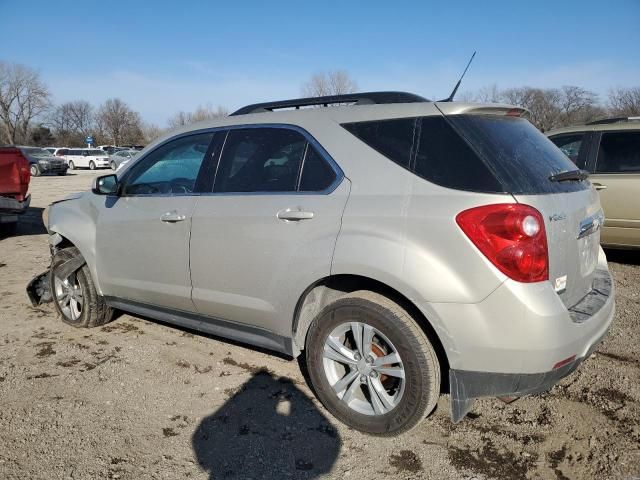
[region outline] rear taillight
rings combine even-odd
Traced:
[[[548,248],[543,218],[539,211],[530,206],[519,204],[494,204],[474,208],[464,211],[457,215],[456,222],[471,241],[498,269],[510,278],[517,281],[528,283],[548,280]]]

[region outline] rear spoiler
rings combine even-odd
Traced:
[[[502,104],[484,104],[462,103],[455,102],[451,103],[445,102],[436,102],[435,105],[441,113],[445,115],[466,114],[479,114],[486,115],[509,116],[528,118],[530,117],[530,111],[524,108],[512,105]]]

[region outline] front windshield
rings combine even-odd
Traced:
[[[47,157],[52,156],[50,152],[42,148],[30,147],[31,148],[27,148],[23,149],[26,154],[30,156],[39,157]]]
[[[92,156],[96,156],[101,157],[108,156],[106,152],[101,150],[89,150],[88,153],[88,155]]]

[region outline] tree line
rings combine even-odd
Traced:
[[[0,143],[13,144],[83,146],[87,136],[92,135],[96,144],[146,144],[163,134],[166,130],[180,127],[204,120],[227,116],[230,110],[222,106],[201,105],[192,112],[180,111],[169,117],[166,128],[144,122],[140,114],[119,98],[109,98],[97,107],[84,100],[71,101],[56,105],[48,88],[36,70],[24,65],[0,61]],[[529,120],[543,131],[568,125],[583,123],[601,118],[640,116],[640,87],[610,89],[604,101],[598,94],[578,86],[563,86],[559,88],[546,88],[524,87],[500,89],[496,84],[476,90],[461,93],[456,100],[485,103],[505,103],[523,107],[530,111]],[[353,93],[358,91],[358,83],[344,70],[336,70],[312,75],[301,87],[301,95],[310,97]]]

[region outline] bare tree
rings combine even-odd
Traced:
[[[166,130],[154,124],[150,123],[143,122],[142,128],[142,132],[145,144],[150,143],[159,138],[165,134]]]
[[[82,145],[86,136],[94,132],[95,125],[93,107],[89,102],[81,100],[71,102],[67,102],[57,106],[51,113],[48,119],[48,123],[52,128],[58,142],[65,145],[72,146]]]
[[[560,88],[559,107],[561,114],[560,124],[567,125],[586,122],[592,120],[594,115],[596,114],[594,108],[597,104],[597,94],[577,86],[564,86]]]
[[[116,98],[107,100],[99,107],[96,117],[96,130],[104,139],[117,145],[125,143],[136,143],[142,140],[142,132],[140,115],[134,111],[121,99]]]
[[[200,121],[224,117],[229,115],[229,110],[225,107],[218,105],[215,109],[212,105],[208,104],[203,106],[198,106],[194,112],[188,112],[180,111],[173,115],[168,121],[169,128],[176,128],[192,124]]]
[[[624,117],[636,116],[640,116],[640,87],[635,87],[627,88],[617,87],[609,90],[608,99],[609,107],[612,115]]]
[[[302,87],[301,91],[303,96],[308,97],[314,97],[336,95],[355,93],[358,89],[356,82],[350,77],[348,73],[342,70],[336,70],[323,73],[314,74]]]
[[[37,71],[23,65],[0,62],[0,121],[2,122],[5,141],[14,144],[28,139],[29,128],[32,121],[47,110],[50,106],[50,94],[45,84],[41,80]]]

